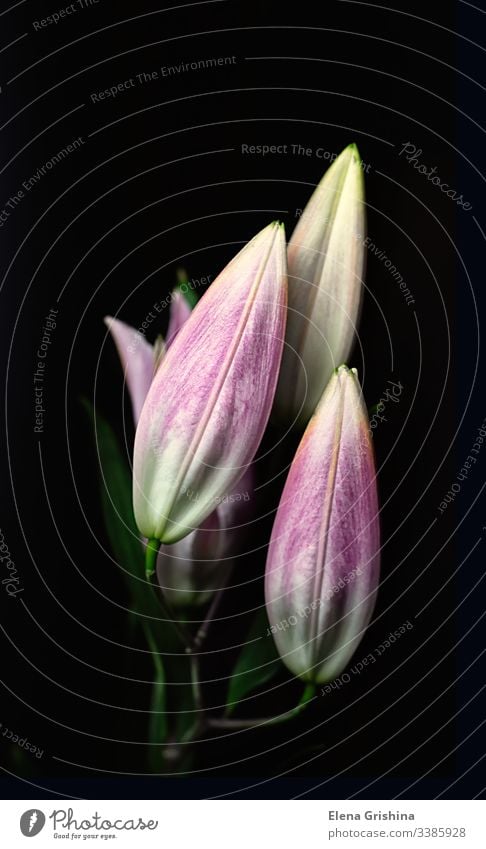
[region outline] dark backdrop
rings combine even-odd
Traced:
[[[481,454],[446,510],[438,510],[471,450],[485,416],[484,373],[476,371],[484,270],[479,261],[483,245],[482,49],[477,45],[483,14],[467,4],[402,3],[392,9],[361,2],[278,4],[266,2],[205,2],[172,6],[144,0],[132,6],[102,0],[41,29],[33,25],[63,4],[26,1],[13,9],[3,0],[1,52],[1,204],[8,213],[1,229],[1,347],[6,405],[0,526],[24,590],[12,599],[1,587],[1,723],[44,750],[40,760],[0,737],[1,793],[19,798],[55,793],[94,798],[207,796],[222,793],[288,796],[306,792],[317,797],[471,796],[482,791],[482,683],[484,527],[484,458]],[[408,619],[414,627],[367,672],[315,703],[297,725],[234,736],[219,744],[203,744],[203,772],[180,779],[144,777],[150,686],[151,667],[141,635],[127,632],[127,595],[106,539],[99,506],[96,456],[81,397],[90,397],[122,437],[122,375],[101,319],[111,313],[136,326],[173,285],[179,265],[193,278],[214,277],[240,246],[269,221],[281,218],[289,236],[298,214],[334,154],[354,140],[365,166],[369,235],[378,253],[368,250],[367,289],[358,344],[351,364],[358,366],[369,407],[377,402],[391,379],[404,389],[375,432],[383,513],[383,579],[374,620],[354,660],[359,660]],[[261,604],[261,584],[252,579],[236,600],[230,593],[214,641],[236,644],[243,609]],[[34,375],[45,317],[53,307],[58,313],[45,363],[43,433],[34,433]],[[418,159],[461,195],[467,208],[446,194],[399,153],[407,142],[419,150]],[[42,174],[20,198],[21,185],[77,137],[78,148]],[[217,57],[232,57],[225,65],[161,73],[160,69]],[[206,660],[208,678],[226,674],[229,654]],[[408,305],[381,252],[395,265],[415,298]],[[280,154],[244,154],[243,145],[281,145]],[[292,704],[296,691],[289,677],[282,687],[282,704]],[[116,98],[99,99],[99,92],[130,80]],[[263,564],[247,562],[248,576],[257,579]],[[148,338],[167,327],[164,313]]]

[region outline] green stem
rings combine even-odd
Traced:
[[[199,663],[197,655],[193,651],[191,647],[185,648],[190,660],[191,678],[193,697],[196,711],[204,711],[203,704],[200,684],[199,667]]]
[[[198,653],[207,637],[210,625],[214,618],[214,615],[220,603],[226,588],[226,582],[216,593],[208,609],[204,619],[200,625],[191,643],[190,648],[186,648],[186,652],[190,657],[193,694],[196,709],[204,713],[204,706],[200,684],[199,665]],[[204,727],[205,721],[204,716],[197,724]]]
[[[145,571],[147,580],[154,592],[157,602],[163,613],[165,618],[177,633],[177,634],[187,651],[190,646],[192,641],[189,633],[181,624],[174,614],[170,606],[165,598],[157,580],[156,571],[156,562],[160,545],[160,541],[156,539],[151,539],[147,541],[145,560]]]
[[[146,544],[145,561],[145,571],[147,580],[150,581],[156,570],[156,562],[161,542],[157,539],[149,539]]]
[[[299,702],[296,707],[277,716],[266,718],[241,720],[225,718],[209,719],[208,726],[215,729],[233,730],[258,727],[258,726],[275,725],[289,720],[301,713],[304,707],[314,698],[316,688],[315,684],[309,683],[306,686]]]
[[[192,645],[192,651],[200,650],[208,635],[209,629],[217,609],[218,608],[226,588],[227,580],[224,585],[217,591],[195,636]]]
[[[188,630],[177,620],[158,583],[156,572],[156,565],[160,542],[156,539],[147,540],[145,563],[146,578],[153,589],[158,603],[162,610],[167,621],[171,624],[185,647],[185,651],[189,658],[191,674],[191,684],[195,710],[202,714],[204,710],[200,685],[199,664],[197,655],[194,651],[195,643],[200,647],[200,640],[193,640]],[[202,717],[198,717],[195,724],[190,730],[187,741],[183,738],[184,742],[194,739],[202,730],[204,724]],[[178,760],[183,752],[176,742],[171,753],[171,757],[174,762]]]

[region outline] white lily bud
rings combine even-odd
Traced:
[[[333,371],[342,363],[347,361],[353,345],[361,302],[364,265],[365,211],[363,170],[356,146],[352,143],[340,155],[326,172],[305,208],[288,245],[288,311],[285,344],[274,410],[280,419],[304,426],[312,415]]]

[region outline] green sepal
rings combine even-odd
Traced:
[[[185,299],[191,310],[195,307],[198,301],[198,298],[194,290],[189,287],[189,279],[186,270],[180,267],[177,271],[177,282],[176,291],[179,291]]]

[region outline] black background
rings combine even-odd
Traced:
[[[33,798],[52,793],[95,798],[244,795],[387,798],[470,797],[483,792],[484,630],[484,454],[480,455],[456,499],[441,515],[438,509],[472,447],[485,416],[484,374],[478,366],[479,328],[484,298],[482,134],[484,49],[479,46],[484,13],[466,4],[403,3],[392,8],[357,2],[299,3],[287,8],[270,2],[214,2],[173,6],[141,1],[134,8],[105,0],[37,33],[32,23],[63,5],[28,1],[10,11],[4,0],[0,47],[26,34],[1,54],[1,206],[43,164],[79,135],[85,143],[38,182],[0,228],[1,346],[6,405],[0,526],[25,589],[16,599],[1,591],[1,723],[45,750],[40,761],[0,739],[3,796]],[[408,619],[415,627],[374,665],[340,689],[318,699],[292,728],[239,733],[201,746],[201,771],[183,778],[146,777],[147,714],[151,665],[142,636],[127,632],[127,597],[102,526],[93,435],[79,398],[90,397],[123,437],[122,374],[101,318],[111,313],[136,326],[173,286],[178,265],[194,278],[215,274],[252,235],[276,217],[285,222],[287,235],[328,163],[314,154],[317,149],[336,153],[354,140],[365,164],[369,238],[393,261],[414,295],[415,305],[408,305],[385,264],[369,253],[360,337],[351,362],[359,368],[368,405],[376,404],[389,380],[401,381],[403,392],[375,434],[381,496],[383,540],[382,583],[373,622],[354,659],[359,660]],[[248,582],[237,596],[230,592],[213,637],[214,645],[236,645],[244,633],[241,612],[262,604],[261,558],[246,558]],[[93,104],[91,95],[143,72],[219,56],[235,56],[234,64],[163,77]],[[44,318],[52,307],[60,311],[46,365],[44,434],[34,434],[33,376]],[[407,141],[422,150],[421,159],[473,206],[466,211],[410,165],[399,152]],[[208,678],[225,677],[233,654],[209,654],[203,669]],[[242,144],[287,144],[287,154],[242,154]],[[283,706],[295,704],[296,684],[288,677],[277,692]],[[292,144],[313,148],[311,157],[291,153]],[[263,698],[248,713],[271,709]],[[166,315],[149,335],[166,329]]]

